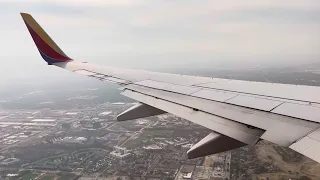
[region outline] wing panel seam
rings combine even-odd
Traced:
[[[206,87],[195,85],[195,87],[197,87],[207,89],[218,90],[230,92],[237,93],[252,95],[260,96],[262,97],[277,98],[281,99],[294,101],[308,103],[314,103],[318,104],[320,103],[310,101],[306,101],[294,99],[280,97],[274,96],[261,95],[261,94],[250,93],[238,91],[230,90],[222,89],[218,88]]]

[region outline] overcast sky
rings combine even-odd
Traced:
[[[14,83],[19,83],[30,80],[37,81],[49,81],[53,79],[61,79],[78,77],[78,75],[48,66],[42,60],[18,12],[30,12],[34,17],[68,56],[76,60],[105,65],[150,69],[170,67],[180,67],[193,68],[210,67],[214,68],[226,65],[237,64],[282,64],[287,64],[320,61],[320,0],[270,0],[266,1],[250,0],[197,0],[139,0],[133,1],[123,0],[0,0],[0,41],[0,84],[4,84],[7,79]]]

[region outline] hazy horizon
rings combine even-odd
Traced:
[[[47,66],[40,56],[20,16],[20,12],[30,12],[34,17],[63,50],[73,59],[98,64],[130,68],[172,72],[176,69],[188,71],[192,68],[196,71],[206,70],[247,68],[252,67],[280,67],[319,62],[320,52],[320,4],[316,0],[281,2],[277,1],[259,2],[251,0],[247,0],[238,5],[235,1],[222,2],[218,1],[202,1],[198,2],[188,1],[139,1],[118,0],[104,1],[96,0],[92,1],[86,0],[77,1],[71,0],[46,1],[34,0],[27,1],[19,0],[2,0],[0,4],[0,9],[3,15],[0,19],[1,24],[5,25],[0,29],[1,49],[0,84],[6,87],[8,84],[22,88],[24,83],[47,84],[63,81],[68,82],[85,78],[57,68]]]

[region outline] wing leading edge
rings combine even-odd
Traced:
[[[189,159],[229,150],[249,144],[254,146],[261,138],[292,149],[320,163],[320,156],[316,153],[320,151],[320,138],[319,134],[320,120],[320,87],[265,83],[203,77],[188,76],[175,74],[152,72],[140,70],[116,68],[107,66],[100,66],[74,61],[66,55],[34,19],[30,14],[20,13],[43,59],[49,64],[97,79],[122,85],[123,95],[141,102],[118,116],[118,120],[127,120],[161,114],[168,112],[208,128],[214,131],[191,148],[188,152]]]

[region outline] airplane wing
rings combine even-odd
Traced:
[[[255,145],[259,140],[263,139],[294,150],[320,163],[320,87],[244,81],[217,78],[189,76],[185,75],[154,72],[139,70],[118,68],[106,66],[102,66],[76,61],[67,56],[29,14],[21,13],[23,19],[42,57],[48,64],[104,81],[115,83],[121,85],[122,95],[135,99],[140,103],[120,114],[117,120],[122,121],[167,113],[173,114],[212,130],[210,134],[192,147],[188,152],[188,158],[194,158],[221,152],[248,145]]]

